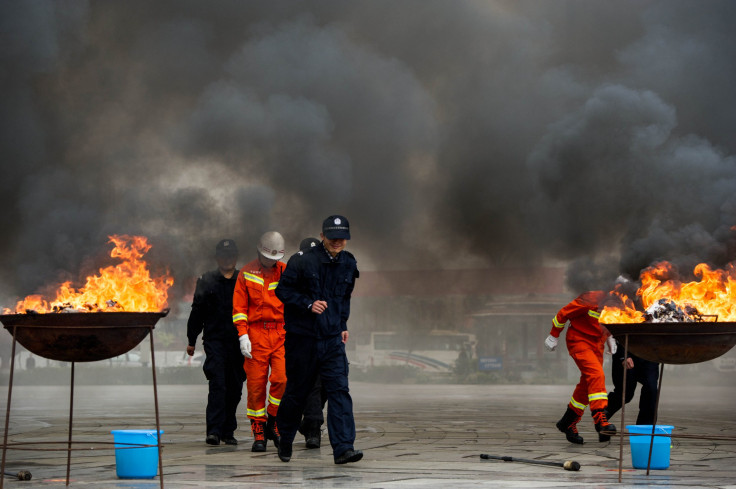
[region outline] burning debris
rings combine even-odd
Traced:
[[[637,291],[632,291],[629,282],[616,283],[616,288],[612,291],[610,303],[605,305],[599,320],[605,324],[656,322],[736,322],[736,289],[733,285],[736,281],[736,262],[732,262],[725,269],[714,269],[704,263],[700,263],[693,269],[692,276],[699,280],[687,281],[671,263],[665,261],[654,264],[640,273],[640,286]]]
[[[70,302],[66,302],[59,304],[53,304],[48,312],[53,313],[68,313],[91,312],[108,312],[125,311],[124,307],[115,300],[106,300],[103,307],[94,302],[94,304],[86,303],[79,305],[75,305]],[[38,314],[39,312],[34,309],[26,309],[25,314]]]
[[[702,316],[698,313],[697,309],[689,305],[686,305],[682,307],[669,298],[661,298],[646,309],[645,322],[652,322],[656,323],[663,322],[700,322]]]

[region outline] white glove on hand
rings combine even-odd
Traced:
[[[240,350],[243,355],[248,359],[252,359],[251,350],[251,343],[247,334],[246,334],[239,337],[240,346]]]
[[[617,346],[615,338],[613,336],[609,336],[606,341],[606,344],[608,351],[607,353],[612,355],[616,353],[617,349]]]
[[[551,335],[550,335],[546,338],[545,342],[545,346],[548,351],[554,351],[556,348],[558,343],[558,339]]]

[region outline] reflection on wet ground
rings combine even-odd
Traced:
[[[663,387],[658,423],[675,425],[669,469],[650,471],[632,469],[628,438],[624,438],[622,484],[619,484],[619,439],[598,443],[591,418],[586,415],[579,427],[587,443],[573,446],[554,428],[572,391],[572,386],[502,385],[383,385],[353,382],[352,386],[358,434],[356,446],[366,454],[360,463],[334,466],[326,432],[321,449],[306,449],[303,438],[298,437],[291,463],[280,462],[271,444],[265,453],[250,453],[250,432],[241,428],[236,434],[241,445],[211,447],[204,443],[204,411],[207,393],[205,385],[162,385],[158,392],[164,447],[162,452],[165,488],[270,488],[277,487],[354,488],[607,487],[659,486],[694,487],[736,487],[736,441],[725,439],[736,437],[736,386]],[[70,488],[160,488],[160,479],[117,479],[111,429],[155,429],[153,388],[145,386],[75,386]],[[30,470],[34,478],[27,482],[5,478],[4,487],[66,488],[66,451],[48,449],[65,447],[68,431],[69,387],[14,386],[10,418],[10,442],[33,442],[22,449],[7,449],[6,471]],[[578,461],[582,467],[578,473],[554,466],[480,459],[480,453],[551,462]],[[627,419],[636,419],[636,401],[628,406]],[[621,426],[620,412],[612,421]],[[713,439],[692,438],[708,435]]]

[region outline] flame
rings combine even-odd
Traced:
[[[611,293],[608,303],[603,309],[599,318],[599,323],[633,323],[644,322],[644,313],[636,309],[633,301],[620,291],[616,290]],[[619,304],[614,305],[610,304],[616,300]]]
[[[65,310],[72,310],[76,312],[103,312],[119,311],[158,312],[167,307],[168,290],[173,284],[173,279],[167,271],[164,276],[152,278],[143,257],[152,248],[144,236],[109,235],[109,241],[115,245],[110,254],[112,258],[122,260],[120,264],[99,269],[99,275],[87,276],[85,285],[77,290],[67,280],[58,287],[55,300],[47,301],[40,295],[31,295],[16,304],[14,311],[8,308],[3,309],[3,314],[24,313],[30,310],[40,313],[58,312]]]
[[[660,299],[668,298],[684,309],[688,306],[693,307],[703,316],[717,316],[718,321],[731,322],[736,320],[736,269],[733,261],[724,269],[713,269],[705,263],[698,264],[693,270],[693,276],[700,280],[683,283],[676,269],[671,263],[664,261],[655,264],[642,271],[640,275],[641,286],[636,293],[642,306],[646,309]],[[601,323],[631,323],[644,322],[645,314],[636,308],[634,300],[628,297],[618,288],[612,293],[613,303],[605,306],[600,317]]]

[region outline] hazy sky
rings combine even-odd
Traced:
[[[236,239],[246,260],[255,257],[255,241],[265,231],[278,230],[286,237],[289,254],[303,237],[318,235],[323,218],[332,213],[346,214],[353,226],[351,248],[363,269],[449,268],[570,261],[571,280],[623,272],[633,275],[655,259],[666,258],[687,265],[704,260],[722,266],[736,257],[736,80],[736,4],[732,1],[518,1],[377,0],[367,1],[142,1],[11,0],[0,3],[0,125],[0,298],[34,293],[40,285],[93,270],[107,251],[109,234],[141,234],[150,238],[154,266],[168,266],[180,285],[213,265],[214,244],[224,236]]]

